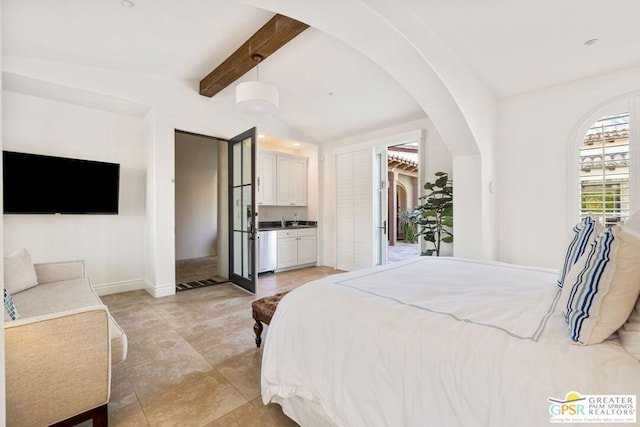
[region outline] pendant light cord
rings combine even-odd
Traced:
[[[260,81],[259,74],[259,65],[262,60],[263,60],[263,56],[259,54],[252,54],[252,58],[256,63],[257,81]]]

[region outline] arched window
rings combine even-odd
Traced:
[[[590,126],[579,148],[580,210],[581,216],[590,215],[596,216],[604,224],[609,225],[624,221],[629,217],[630,209],[630,116],[627,111],[602,117]]]

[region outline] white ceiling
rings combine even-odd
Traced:
[[[228,0],[137,0],[134,8],[120,7],[120,0],[2,0],[2,47],[4,56],[31,58],[132,72],[171,76],[193,82],[198,81],[219,64],[271,17],[272,13]],[[640,3],[636,0],[614,0],[607,2],[591,0],[536,1],[508,0],[393,0],[396,6],[407,8],[413,17],[428,26],[497,97],[506,97],[640,64],[640,26],[635,22],[640,16]],[[280,117],[290,125],[319,141],[341,138],[426,116],[406,90],[375,64],[348,46],[316,29],[310,28],[266,60],[260,67],[260,79],[279,87],[281,94]],[[601,42],[591,47],[584,46],[585,40],[598,37]],[[252,70],[244,79],[255,78]]]
[[[500,98],[507,97],[639,65],[640,61],[640,2],[636,0],[539,0],[535,1],[513,0],[400,0],[413,10],[415,16],[433,29],[478,78]],[[597,44],[585,47],[584,42],[594,37],[600,40]]]

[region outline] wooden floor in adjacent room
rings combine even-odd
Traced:
[[[219,278],[217,275],[218,267],[217,257],[215,256],[181,260],[177,260],[175,264],[176,268],[176,283],[185,283],[199,280]],[[224,282],[224,279],[219,280]]]

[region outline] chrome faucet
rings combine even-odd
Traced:
[[[282,216],[281,225],[281,226],[283,229],[286,225],[286,221],[285,216]]]
[[[298,226],[298,222],[297,218],[298,214],[296,213],[295,212],[293,216],[293,220],[292,225],[295,226],[293,227]]]

